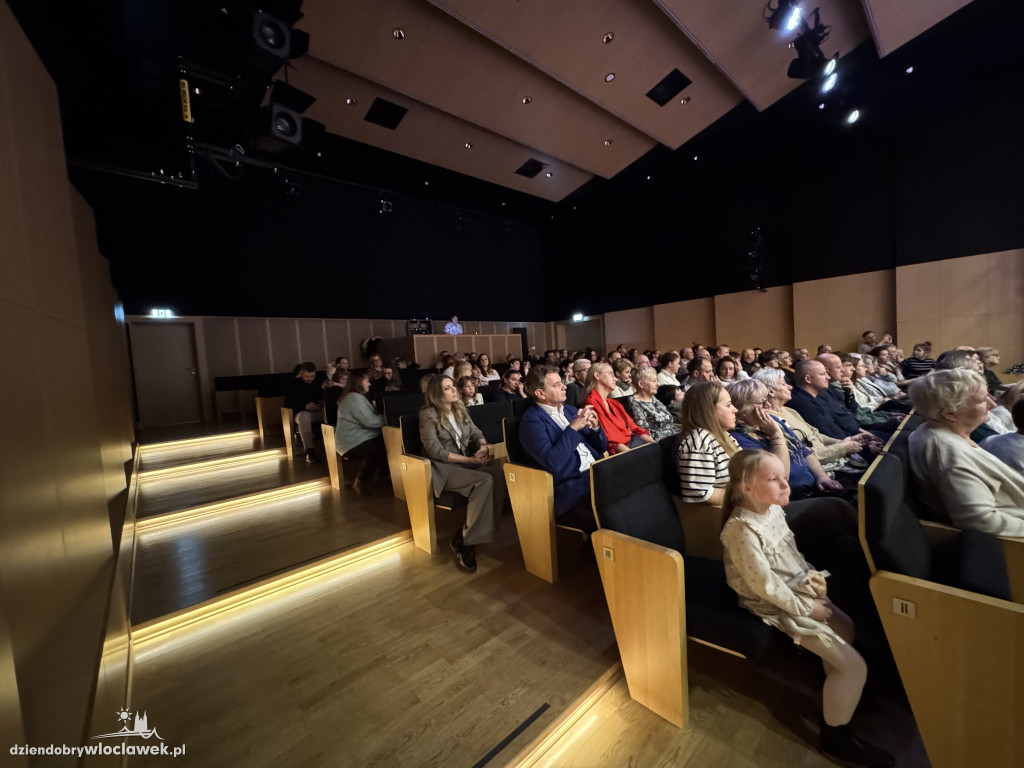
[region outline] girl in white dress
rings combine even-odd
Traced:
[[[820,736],[822,752],[846,765],[877,767],[895,764],[889,753],[852,735],[849,724],[858,703],[867,673],[866,663],[852,645],[854,629],[851,619],[827,598],[826,572],[815,571],[800,554],[782,508],[789,500],[788,476],[779,458],[764,450],[742,450],[730,457],[729,480],[725,494],[724,512],[729,516],[721,534],[727,583],[738,594],[740,605],[790,636],[796,643],[822,658],[826,675],[823,691],[823,717]]]

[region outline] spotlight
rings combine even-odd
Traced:
[[[859,120],[860,114],[859,110],[854,109],[846,116],[845,121],[848,124],[853,124]]]
[[[572,315],[572,322],[580,322],[584,321],[585,317],[583,313],[577,312]]]
[[[824,83],[822,87],[822,91],[826,93],[830,92],[835,87],[837,80],[837,74],[833,72],[833,73],[828,76]]]
[[[809,79],[818,75],[826,64],[826,58],[819,47],[829,36],[832,27],[824,25],[820,22],[819,9],[813,11],[813,26],[808,25],[806,19],[802,23],[802,31],[791,45],[797,51],[797,58],[790,63],[787,72],[788,76],[795,79]]]
[[[832,57],[834,58],[829,59],[824,68],[823,74],[827,76],[832,74],[835,70],[837,65],[837,57]]]
[[[379,202],[379,214],[392,213],[392,202],[382,199]]]
[[[802,19],[802,9],[795,0],[776,0],[776,4],[772,6],[771,0],[764,7],[764,17],[770,29],[775,30],[782,28],[790,32],[796,29]]]

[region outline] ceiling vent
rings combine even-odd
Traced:
[[[531,179],[537,176],[546,166],[546,164],[535,159],[531,158],[517,169],[514,173]]]
[[[404,107],[393,103],[381,98],[376,98],[364,118],[367,121],[389,129],[394,130],[405,116],[408,110]]]
[[[645,95],[660,106],[664,106],[683,90],[691,84],[691,80],[677,69],[674,69],[649,91]]]

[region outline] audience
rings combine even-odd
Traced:
[[[849,458],[862,450],[867,439],[864,435],[840,439],[824,434],[804,420],[800,414],[787,406],[792,396],[793,387],[786,381],[783,372],[778,369],[765,369],[757,372],[753,378],[764,383],[768,390],[768,396],[765,405],[772,415],[777,417],[797,435],[805,445],[811,448],[820,463],[826,471],[835,471],[850,465]],[[857,458],[856,463],[858,469],[866,468],[866,462]]]
[[[680,483],[682,501],[690,503],[706,502],[720,507],[724,501],[725,487],[728,480],[728,459],[740,448],[729,433],[736,426],[736,410],[725,387],[720,382],[699,382],[687,392],[682,404],[682,430],[677,452],[677,467]]]
[[[1015,431],[1015,427],[1011,412],[1016,402],[1024,397],[1024,378],[1012,384],[1007,386],[995,396],[995,406],[990,413],[989,424],[997,434],[1003,434]]]
[[[998,391],[1002,389],[1003,384],[993,369],[1000,364],[1000,350],[994,347],[986,346],[977,348],[977,352],[983,364],[984,368],[983,373],[985,377],[990,393],[994,395]]]
[[[616,388],[616,379],[612,368],[606,363],[596,363],[590,367],[587,378],[586,394],[583,404],[592,406],[596,413],[607,440],[609,453],[615,454],[646,443],[655,442],[647,430],[638,426],[629,415],[621,403],[609,396]],[[647,370],[649,366],[642,368],[638,366],[638,370]]]
[[[714,367],[709,358],[698,355],[687,364],[687,369],[688,375],[686,379],[685,388],[687,392],[693,387],[701,383],[712,382],[718,383],[718,380],[714,373]]]
[[[608,396],[612,398],[622,398],[634,396],[635,391],[632,385],[632,374],[634,367],[631,361],[625,358],[620,358],[615,361],[612,366],[616,379],[616,390]]]
[[[486,383],[500,380],[500,374],[491,367],[489,355],[482,353],[478,356],[477,363],[481,373],[481,380]]]
[[[496,401],[515,400],[525,397],[522,388],[522,380],[523,376],[517,368],[510,367],[502,374],[501,381],[501,386],[495,391],[495,397]]]
[[[935,365],[935,361],[930,358],[931,348],[931,342],[924,342],[920,344],[915,344],[912,350],[912,356],[903,360],[901,364],[902,373],[907,380],[913,379],[926,374],[930,372]]]
[[[519,435],[523,450],[541,467],[553,475],[554,512],[557,522],[589,532],[596,530],[596,523],[591,506],[589,474],[590,466],[602,457],[608,446],[596,413],[590,405],[578,410],[565,402],[565,388],[555,368],[538,364],[527,381],[528,396],[536,404],[524,413],[520,422]]]
[[[735,427],[730,433],[742,449],[761,449],[769,452],[778,458],[784,470],[794,500],[805,498],[820,492],[834,492],[842,490],[842,484],[829,477],[810,448],[804,445],[796,434],[785,425],[767,407],[769,393],[765,383],[755,378],[747,381],[733,383],[727,387],[733,405],[737,410]]]
[[[475,380],[470,376],[463,376],[455,383],[460,396],[461,401],[465,407],[469,407],[483,404],[483,396],[477,390]]]
[[[820,744],[823,753],[845,765],[885,767],[894,765],[893,757],[881,749],[851,734],[849,724],[861,697],[867,674],[866,662],[853,647],[854,627],[851,619],[828,599],[826,577],[831,574],[814,570],[797,549],[782,507],[788,503],[790,495],[783,464],[772,454],[758,450],[744,450],[735,454],[729,463],[724,509],[729,516],[722,533],[727,584],[738,594],[741,606],[791,637],[794,642],[822,659],[826,675],[823,692]]]
[[[572,380],[566,384],[566,402],[574,407],[578,408],[581,406],[586,395],[586,387],[587,375],[592,365],[591,361],[585,357],[581,357],[572,363],[571,375]]]
[[[737,362],[735,359],[729,356],[723,356],[716,361],[714,368],[714,374],[721,382],[727,385],[733,382],[749,379],[750,377]]]
[[[921,500],[933,509],[943,512],[953,525],[999,535],[1024,537],[1024,477],[976,444],[971,435],[988,417],[993,404],[983,377],[975,371],[955,368],[937,371],[913,381],[910,386],[910,396],[915,409],[926,421],[912,433],[909,439],[910,466]]]
[[[454,381],[445,375],[433,377],[425,394],[425,404],[419,412],[419,429],[424,455],[431,460],[433,489],[436,496],[446,490],[468,497],[466,523],[452,536],[451,545],[458,565],[471,573],[477,569],[475,545],[492,542],[507,495],[507,488],[503,471],[493,464],[484,435],[474,423],[462,402]]]
[[[1012,407],[1011,414],[1016,431],[995,435],[987,438],[981,442],[980,446],[1012,468],[1024,474],[1024,399],[1018,399]]]
[[[315,463],[320,460],[316,452],[316,441],[312,427],[324,422],[324,411],[323,392],[321,386],[315,383],[317,372],[314,362],[304,362],[299,364],[296,376],[288,379],[283,391],[283,406],[292,410],[294,422],[298,427],[307,463]],[[291,438],[286,434],[286,440]]]
[[[348,375],[348,384],[338,404],[337,425],[335,429],[335,451],[344,458],[364,461],[353,484],[353,491],[362,497],[371,495],[370,484],[375,476],[385,474],[387,469],[387,459],[382,430],[385,418],[377,414],[368,396],[370,385],[369,376],[363,372],[353,372]]]
[[[677,376],[681,366],[681,357],[677,352],[669,351],[661,355],[658,359],[660,368],[656,377],[659,384],[670,386],[674,385],[678,386],[679,382]]]
[[[660,387],[673,385],[659,385],[660,377],[652,368],[636,369],[634,376],[635,393],[630,402],[630,411],[636,424],[649,432],[652,438],[656,440],[678,434],[680,428],[669,409],[656,396]]]

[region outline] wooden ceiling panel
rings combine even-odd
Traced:
[[[799,86],[804,81],[789,78],[786,73],[789,63],[796,56],[787,44],[797,35],[769,29],[763,17],[764,2],[753,3],[748,0],[654,0],[664,11],[721,70],[756,108],[763,110]],[[830,36],[820,47],[827,57],[837,52],[848,53],[867,38],[868,30],[858,0],[817,0],[806,5],[820,7],[821,22],[832,27]]]
[[[555,158],[513,141],[314,58],[307,56],[295,61],[288,77],[292,85],[319,98],[302,114],[323,123],[331,133],[552,201],[558,201],[592,178],[591,174]],[[364,120],[368,109],[378,97],[407,108],[408,112],[394,130]],[[532,179],[516,174],[515,170],[532,157],[546,164],[546,168]]]
[[[914,3],[898,0],[862,0],[864,8],[880,57],[885,56],[960,9],[969,4],[972,0],[932,0]]]
[[[428,0],[446,12],[650,136],[675,150],[741,101],[741,95],[679,29],[669,22],[649,0],[522,0],[512,3],[501,0]],[[661,107],[645,94],[675,68],[692,81],[681,95]],[[604,81],[609,72],[616,76],[611,83]],[[686,105],[681,104],[681,96],[690,97]]]
[[[610,178],[654,147],[655,141],[428,3],[411,0],[305,0],[301,26],[310,33],[310,55],[428,105],[595,174]],[[399,28],[405,34],[400,40],[392,33]],[[310,92],[323,100],[328,94]]]

